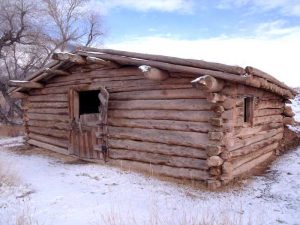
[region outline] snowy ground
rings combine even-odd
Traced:
[[[300,148],[289,152],[276,161],[267,174],[247,181],[241,189],[237,187],[223,192],[213,193],[185,186],[181,186],[132,173],[122,171],[118,169],[94,164],[67,164],[58,158],[40,154],[24,154],[9,150],[11,146],[21,144],[23,138],[1,138],[0,143],[0,161],[13,169],[20,179],[20,185],[10,187],[0,184],[0,225],[15,224],[16,217],[24,216],[31,219],[31,224],[56,225],[129,224],[203,224],[201,223],[191,223],[207,218],[211,221],[215,219],[225,220],[229,218],[237,224],[249,224],[249,219],[254,225],[259,224],[267,225],[282,224],[300,224]]]

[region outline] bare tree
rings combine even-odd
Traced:
[[[90,45],[99,39],[103,35],[100,16],[83,11],[84,7],[90,0],[0,0],[0,90],[10,108],[8,112],[1,108],[0,117],[5,121],[9,121],[9,118],[3,119],[5,116],[14,112],[21,116],[20,106],[7,95],[7,79],[24,79],[30,73],[44,66],[49,60],[52,54],[56,51],[65,51],[77,45]]]

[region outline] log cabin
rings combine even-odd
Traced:
[[[220,187],[267,161],[277,150],[283,137],[284,126],[293,123],[293,113],[291,107],[286,105],[297,94],[294,90],[267,73],[250,66],[245,68],[203,61],[106,49],[81,47],[72,53],[54,53],[51,62],[44,68],[32,74],[24,81],[13,80],[9,81],[11,97],[21,99],[24,112],[24,122],[27,144],[68,155],[72,155],[81,159],[101,162],[174,178],[203,182],[213,189]]]

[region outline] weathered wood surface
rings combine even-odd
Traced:
[[[238,157],[231,161],[232,164],[234,169],[239,167],[244,164],[250,161],[255,159],[260,156],[271,151],[273,151],[278,147],[279,143],[278,142],[274,142],[276,143],[273,143],[257,150],[257,151],[252,152],[246,155],[244,155],[240,157]]]
[[[207,166],[210,167],[214,167],[221,166],[223,163],[224,162],[222,158],[218,156],[212,156],[208,158],[206,162],[207,162]]]
[[[209,142],[208,138],[208,134],[204,133],[189,132],[177,131],[164,130],[150,129],[135,128],[115,127],[109,126],[109,136],[115,138],[126,139],[144,141],[155,142],[167,144],[171,144],[199,148],[205,148]]]
[[[67,108],[68,106],[68,102],[31,102],[25,105],[29,108]]]
[[[140,119],[136,119],[114,118],[109,118],[108,121],[109,125],[122,127],[143,128],[153,129],[168,130],[189,131],[199,132],[206,133],[213,129],[213,128],[210,123],[200,122],[183,121],[169,120],[160,120]]]
[[[69,132],[64,130],[57,129],[51,128],[38,127],[28,126],[29,133],[30,132],[32,132],[38,134],[42,134],[47,136],[56,137],[69,140]]]
[[[282,109],[284,107],[284,103],[280,101],[274,100],[268,100],[264,101],[259,101],[257,105],[256,104],[255,109]]]
[[[186,121],[203,122],[207,122],[216,115],[209,111],[190,111],[168,110],[109,110],[108,113],[109,118],[112,117],[118,118],[139,119],[145,119],[143,118],[158,120],[171,120]]]
[[[207,170],[208,168],[205,160],[184,157],[172,156],[158,154],[146,152],[120,149],[109,148],[109,158],[116,159],[123,159],[132,161],[136,161],[154,164],[157,165],[164,165],[181,168],[192,168],[202,170]]]
[[[58,122],[56,121],[61,122],[69,122],[69,116],[67,115],[50,114],[48,114],[32,113],[28,113],[27,115],[28,119],[33,120],[38,120],[53,121],[53,123]]]
[[[254,135],[249,137],[245,137],[244,139],[233,138],[234,142],[234,146],[228,148],[229,151],[231,151],[247,146],[260,141],[265,140],[279,134],[283,135],[284,130],[281,126],[281,128],[278,128],[270,130],[258,132]]]
[[[51,74],[59,75],[64,76],[68,76],[72,74],[67,72],[66,71],[54,69],[49,68],[45,68],[45,72]]]
[[[125,139],[116,139],[112,137],[109,140],[109,147],[118,149],[120,148],[137,151],[154,153],[171,156],[177,156],[195,158],[206,159],[207,157],[206,153],[204,149],[188,147],[187,146],[171,145],[166,144],[149,142],[145,141],[141,141]]]
[[[30,139],[26,142],[29,144],[42,148],[52,151],[62,154],[67,155],[69,154],[67,149],[56,146],[50,144],[35,140],[31,139]]]
[[[153,175],[153,174],[182,179],[203,181],[208,179],[209,177],[208,171],[195,169],[182,168],[166,166],[164,165],[154,165],[150,163],[145,163],[132,161],[124,160],[118,160],[117,159],[110,161],[109,164],[116,165],[123,168],[124,169],[131,170],[135,170],[141,172],[145,172],[150,174]]]
[[[50,95],[45,95],[33,96],[29,96],[28,99],[30,102],[66,102],[68,100],[67,95],[68,94],[54,94]]]
[[[35,120],[32,119],[27,122],[29,126],[39,127],[52,128],[63,130],[70,130],[71,128],[71,124],[70,126],[69,122],[53,122],[51,119],[50,121],[36,120]]]
[[[29,113],[33,113],[50,114],[67,115],[68,113],[68,109],[66,108],[29,108],[28,111]]]
[[[57,146],[62,147],[66,149],[68,148],[69,144],[68,140],[64,139],[55,138],[38,134],[33,133],[29,133],[28,135],[30,139],[31,139],[43,142]]]
[[[28,97],[28,94],[27,94],[20,92],[14,92],[10,94],[10,97],[14,99],[24,99]]]
[[[209,110],[212,106],[212,104],[208,102],[204,99],[171,99],[169,100],[136,100],[118,101],[114,100],[109,102],[109,108],[112,109],[121,109],[138,110],[142,110],[147,109],[151,110],[155,109],[160,110],[180,110],[205,111]]]
[[[251,171],[254,167],[259,165],[270,158],[273,154],[274,155],[273,151],[270,151],[258,157],[253,160],[246,163],[237,168],[236,168],[232,171],[232,175],[235,177],[247,172]]]
[[[103,60],[98,58],[92,57],[86,57],[86,59],[87,63],[92,64],[96,64],[101,65],[105,67],[114,68],[118,68],[121,66],[116,63],[109,61]]]

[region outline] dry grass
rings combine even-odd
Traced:
[[[20,182],[20,178],[17,171],[13,166],[13,163],[7,162],[3,161],[5,160],[0,159],[0,186],[6,185],[9,186],[14,186],[19,184]]]
[[[111,210],[109,214],[100,214],[100,218],[95,222],[90,224],[97,225],[156,225],[263,225],[259,218],[254,219],[250,218],[246,218],[243,214],[224,213],[224,211],[214,208],[200,212],[196,215],[187,211],[187,209],[182,209],[181,212],[175,214],[167,218],[162,212],[160,212],[154,203],[152,210],[151,208],[148,216],[141,218],[141,215],[133,215],[134,212],[121,213],[121,211],[117,210]]]

